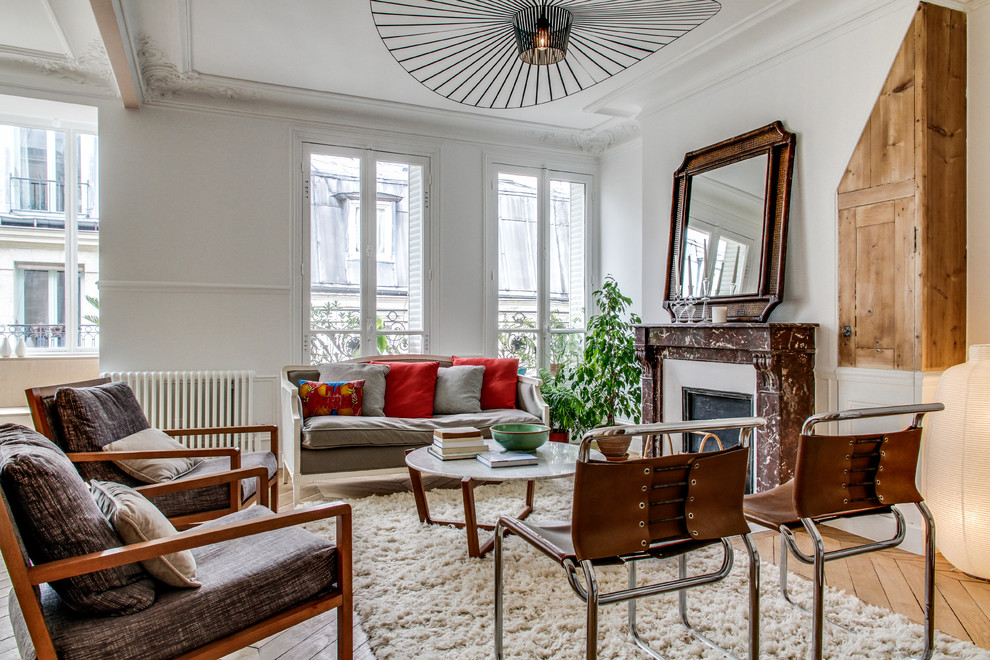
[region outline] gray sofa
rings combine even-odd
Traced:
[[[485,437],[490,437],[490,428],[494,425],[508,423],[548,423],[549,411],[540,393],[541,380],[523,375],[518,375],[515,409],[492,409],[474,413],[439,415],[429,418],[359,417],[330,415],[303,419],[301,402],[298,393],[299,380],[319,380],[318,366],[290,365],[283,367],[281,385],[283,456],[286,476],[292,478],[295,491],[302,482],[323,479],[333,474],[363,472],[371,470],[393,470],[403,467],[405,450],[430,444],[435,429],[465,426],[479,427]],[[451,356],[413,355],[380,355],[351,361],[404,362],[437,361],[441,367],[452,366]]]

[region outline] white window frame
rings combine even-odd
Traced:
[[[310,156],[315,153],[325,153],[361,159],[361,198],[378,200],[375,169],[378,161],[399,161],[422,166],[424,175],[423,207],[423,289],[422,331],[391,331],[382,334],[422,335],[423,353],[429,352],[437,294],[433,263],[436,253],[434,225],[437,212],[432,205],[434,173],[438,158],[437,153],[393,145],[389,148],[360,148],[327,140],[326,136],[295,132],[294,150],[299,167],[292,181],[297,193],[293,195],[297,205],[294,215],[299,219],[294,225],[294,268],[299,276],[293,279],[293,319],[298,345],[294,349],[301,364],[309,362],[310,350],[309,342],[310,276]],[[379,204],[361,206],[360,214],[363,231],[361,267],[361,310],[375,310],[377,305],[377,275],[378,235],[369,230],[376,225]],[[361,356],[377,355],[377,330],[373,314],[363,320],[361,330]],[[376,255],[372,259],[363,255]]]
[[[592,292],[598,279],[598,254],[592,247],[598,245],[597,192],[597,173],[593,167],[581,167],[569,162],[541,163],[537,166],[521,164],[528,158],[486,155],[484,171],[485,181],[485,277],[486,281],[485,328],[485,347],[488,355],[497,356],[499,333],[498,320],[499,297],[498,284],[499,245],[498,228],[498,178],[500,173],[537,177],[538,193],[537,212],[538,234],[538,254],[537,275],[540,291],[537,297],[537,363],[539,367],[547,367],[547,348],[551,334],[585,333],[588,318],[593,312]],[[551,231],[551,181],[565,181],[584,184],[586,192],[584,248],[585,275],[584,286],[585,330],[569,329],[553,331],[550,327],[548,248]]]
[[[80,218],[79,175],[79,136],[90,135],[96,138],[96,149],[99,154],[99,139],[97,125],[75,118],[60,118],[61,126],[54,129],[51,120],[41,121],[21,115],[0,114],[0,124],[21,128],[47,131],[47,166],[49,179],[55,179],[55,133],[62,133],[64,141],[63,161],[64,171],[63,191],[64,225],[62,245],[66,260],[60,263],[67,272],[80,272],[79,246],[80,242],[78,223]],[[66,304],[65,311],[65,343],[62,347],[29,348],[29,353],[93,355],[98,354],[100,348],[81,346],[79,338],[83,307],[82,284],[79,278],[66,278],[64,293]],[[23,291],[16,291],[13,297],[16,305],[21,306]],[[49,191],[49,205],[58,203]],[[14,287],[21,287],[21,281],[15,276]],[[52,215],[51,211],[38,211],[38,215]],[[21,314],[23,308],[18,308],[17,315]]]

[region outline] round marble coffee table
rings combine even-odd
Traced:
[[[494,547],[494,536],[481,543],[476,532],[480,529],[494,530],[494,525],[477,523],[474,489],[480,483],[524,480],[528,482],[524,509],[514,517],[522,519],[529,515],[533,508],[535,481],[539,480],[560,478],[574,474],[579,446],[564,443],[548,442],[536,450],[538,463],[534,465],[511,467],[489,468],[475,458],[443,461],[434,457],[426,447],[406,451],[405,461],[409,472],[420,522],[429,524],[461,527],[466,529],[469,557],[482,557]],[[465,516],[465,521],[445,521],[431,518],[422,479],[422,473],[431,474],[461,479],[462,492]],[[492,450],[501,450],[497,444],[489,440],[488,444]]]

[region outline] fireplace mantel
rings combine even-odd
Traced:
[[[767,418],[767,425],[756,432],[757,491],[764,491],[792,478],[800,426],[814,411],[814,380],[815,324],[793,323],[733,323],[727,324],[683,323],[679,324],[641,325],[635,327],[635,344],[637,356],[643,367],[643,422],[648,423],[663,421],[663,363],[664,359],[740,364],[751,364],[756,370],[755,415]]]

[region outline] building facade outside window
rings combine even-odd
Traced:
[[[428,353],[427,305],[428,159],[369,151],[361,151],[310,144],[306,146],[305,216],[304,261],[305,278],[304,307],[308,317],[304,323],[304,354],[315,364],[385,353]]]
[[[93,353],[99,347],[99,308],[97,284],[99,273],[98,233],[99,225],[98,143],[94,128],[77,127],[73,121],[62,127],[57,118],[36,119],[37,126],[24,117],[6,119],[0,114],[0,282],[0,337],[15,342],[23,338],[29,349]],[[66,272],[77,272],[75,278],[65,278]]]
[[[501,357],[517,357],[522,367],[555,369],[557,365],[577,363],[581,358],[589,303],[590,264],[587,238],[590,234],[591,218],[589,212],[592,180],[590,176],[555,171],[496,166],[493,186],[496,192],[493,221],[497,227],[497,285],[496,322],[497,354]]]

